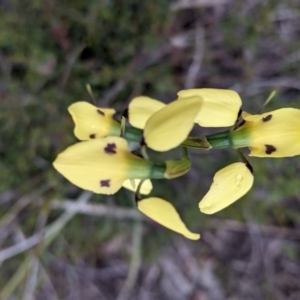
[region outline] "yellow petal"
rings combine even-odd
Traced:
[[[238,162],[230,165],[218,171],[213,178],[213,182],[210,189],[204,197],[199,204],[200,211],[206,214],[212,214],[217,212],[227,207],[247,193],[252,186],[254,178],[251,172],[245,163]]]
[[[124,181],[123,186],[125,188],[135,192],[136,191],[139,184],[141,180],[139,179],[133,179],[134,181],[134,187],[132,184],[130,179]],[[152,181],[148,179],[143,182],[143,183],[140,190],[140,193],[146,195],[150,193],[153,187],[151,182]]]
[[[201,108],[194,122],[203,127],[223,127],[232,126],[236,122],[240,108],[242,103],[239,95],[233,90],[217,89],[204,88],[202,89],[193,89],[183,90],[178,93],[179,100],[183,100],[188,97],[197,96],[201,97],[203,99],[203,103]]]
[[[120,125],[112,117],[115,112],[115,109],[101,108],[97,107],[87,102],[81,101],[73,104],[69,106],[68,110],[72,117],[75,124],[74,135],[80,140],[86,140],[93,139],[110,135],[115,136],[120,136]]]
[[[194,124],[194,120],[201,106],[201,100],[198,96],[185,99],[185,101],[174,101],[163,108],[150,117],[146,123],[144,131],[144,136],[147,146],[156,151],[166,151],[176,147],[186,139]]]
[[[237,144],[235,140],[236,135],[243,138],[243,146],[247,146],[251,148],[250,156],[265,157],[288,157],[298,155],[300,154],[300,110],[292,108],[284,108],[259,115],[251,115],[247,113],[243,113],[242,116],[246,122],[240,127],[236,131],[232,132],[233,143]]]
[[[128,113],[129,123],[133,126],[137,128],[143,129],[144,128],[147,121],[153,114],[161,109],[165,106],[165,104],[149,97],[144,96],[140,96],[135,98],[130,102],[128,109]]]
[[[112,194],[116,192],[121,188],[124,181],[129,178],[148,178],[151,171],[151,166],[148,161],[129,153],[127,141],[119,137],[106,137],[88,141],[81,142],[71,146],[61,153],[57,157],[53,164],[57,171],[59,172],[71,182],[81,188],[95,193],[106,194]]]
[[[178,213],[172,204],[165,200],[160,198],[154,197],[145,199],[138,201],[138,209],[144,214],[158,223],[184,236],[189,239],[196,240],[200,239],[200,234],[194,233],[188,230],[186,226],[181,219]]]
[[[241,116],[244,120],[251,121],[259,121],[261,119],[261,115],[252,115],[249,113],[245,111],[242,111]]]

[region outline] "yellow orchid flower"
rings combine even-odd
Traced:
[[[172,204],[165,200],[160,198],[154,197],[150,197],[137,202],[138,210],[147,216],[163,226],[180,234],[191,240],[196,240],[200,239],[200,234],[189,231],[186,226],[181,219],[178,213]]]
[[[202,100],[202,105],[195,119],[195,123],[197,123],[203,127],[226,127],[234,125],[238,117],[238,114],[242,104],[240,97],[235,91],[231,90],[220,89],[204,88],[198,89],[191,89],[183,90],[178,92],[178,100],[184,100],[193,97],[197,96]]]
[[[59,172],[71,182],[81,188],[95,193],[106,194],[114,194],[121,188],[125,180],[130,179],[164,178],[165,168],[155,168],[152,162],[144,159],[133,154],[129,151],[127,141],[119,137],[106,137],[88,141],[80,142],[67,148],[66,150],[59,154],[53,164],[57,171]]]
[[[202,105],[194,121],[203,127],[226,127],[234,125],[237,119],[242,103],[240,96],[233,90],[206,88],[201,88],[199,89],[192,89],[182,90],[178,92],[178,100],[185,100],[185,99],[197,96]],[[162,102],[145,96],[141,96],[133,99],[130,103],[128,109],[128,116],[130,124],[135,127],[142,129],[144,128],[147,121],[153,114],[162,109],[166,105]]]
[[[87,102],[79,101],[69,106],[68,110],[72,117],[75,124],[74,135],[80,140],[86,140],[95,139],[100,137],[111,136],[119,136],[121,130],[120,124],[113,119],[113,115],[115,114],[115,110],[107,108],[100,108],[93,105]]]
[[[204,197],[199,204],[200,211],[206,214],[212,214],[217,212],[227,207],[247,193],[252,186],[254,179],[251,167],[244,163],[240,162],[238,163],[234,163],[218,171],[213,178],[213,182],[210,189]]]
[[[131,100],[131,101],[128,107],[128,117],[129,123],[133,126],[137,128],[142,129],[144,128],[147,121],[152,115],[164,107],[165,107],[166,104],[157,100],[144,96],[140,96]]]
[[[251,115],[245,112],[242,113],[242,117],[245,121],[235,131],[231,132],[231,141],[234,148],[249,147],[251,148],[250,156],[265,157],[290,157],[300,154],[300,110],[293,108],[284,108],[259,115]]]
[[[176,147],[186,139],[194,124],[194,120],[201,107],[201,99],[197,96],[186,98],[186,101],[176,101],[172,102],[156,112],[146,122],[144,129],[144,139],[147,146],[152,149],[158,151],[166,151]]]

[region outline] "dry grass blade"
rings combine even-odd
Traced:
[[[33,235],[25,240],[19,243],[7,248],[0,251],[0,263],[31,248],[39,243],[43,241],[46,246],[52,242],[57,235],[74,215],[77,213],[73,211],[67,211],[55,221],[51,224],[46,227],[42,232],[38,232]],[[87,202],[90,198],[92,194],[89,192],[83,192],[79,198],[77,199],[77,203],[83,203]]]
[[[61,201],[54,200],[51,205],[52,209],[59,210],[64,210],[67,212],[72,212],[80,214],[90,215],[97,216],[109,217],[117,219],[128,219],[139,220],[144,218],[137,210],[128,208],[111,207],[101,204],[78,203],[71,200],[67,200]]]
[[[195,8],[200,7],[208,7],[221,5],[230,2],[230,0],[178,0],[178,1],[172,4],[171,6],[171,10],[178,10]]]
[[[36,287],[38,281],[39,265],[39,260],[35,257],[32,256],[31,259],[30,263],[31,267],[31,270],[27,279],[26,286],[25,284],[25,289],[23,295],[22,300],[30,300],[34,299],[34,295]]]
[[[30,258],[28,255],[19,266],[15,273],[14,274],[6,284],[0,292],[0,299],[8,299],[8,298],[13,292],[19,284],[24,278],[28,272],[28,269],[30,265]]]
[[[201,65],[204,54],[205,42],[205,33],[203,29],[198,23],[195,32],[195,48],[194,53],[193,60],[188,70],[186,77],[185,85],[185,89],[187,89],[195,87],[196,83],[197,75],[201,68]]]
[[[42,195],[52,187],[47,183],[38,189],[31,192],[30,193],[23,196],[19,199],[16,202],[10,209],[2,218],[0,221],[0,229],[6,226],[11,223],[22,210],[33,201]]]
[[[134,225],[133,231],[132,252],[131,260],[130,265],[129,272],[126,280],[117,298],[117,300],[125,300],[130,299],[130,296],[137,280],[139,270],[141,266],[141,249],[142,235],[142,231],[143,227],[141,221],[137,221]]]

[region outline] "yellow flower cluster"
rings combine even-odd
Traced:
[[[75,124],[74,134],[81,142],[71,146],[58,155],[53,164],[57,171],[74,184],[84,189],[103,194],[112,194],[117,192],[122,186],[142,194],[149,194],[152,189],[151,178],[162,178],[169,179],[181,176],[189,170],[190,162],[185,154],[180,161],[168,161],[156,163],[140,155],[132,153],[128,141],[139,141],[141,146],[146,146],[156,151],[167,151],[179,146],[202,149],[231,147],[235,148],[250,147],[251,151],[250,156],[280,157],[296,155],[300,154],[300,130],[300,110],[288,108],[260,115],[252,115],[241,111],[242,102],[238,94],[233,90],[207,89],[192,89],[180,91],[176,100],[168,104],[143,96],[134,98],[128,106],[127,115],[131,127],[122,128],[121,123],[114,119],[115,110],[96,107],[89,103],[82,101],[74,103],[68,108]],[[234,163],[218,171],[214,176],[212,185],[199,204],[200,211],[206,214],[213,214],[225,208],[246,194],[252,186],[254,178],[252,168],[246,160],[242,162]],[[137,207],[141,212],[162,225],[190,239],[196,240],[200,238],[200,234],[189,231],[173,205],[164,199],[154,197],[138,200]],[[188,137],[195,123],[203,127],[232,127],[227,131],[203,137]],[[243,121],[238,123],[240,113]]]

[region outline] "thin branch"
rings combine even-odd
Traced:
[[[20,212],[21,211],[34,200],[41,196],[43,194],[51,188],[52,186],[47,183],[38,189],[27,194],[18,199],[16,202],[5,215],[1,218],[0,223],[0,228],[4,227],[10,224]]]
[[[217,6],[228,3],[231,0],[179,0],[174,3],[171,4],[171,10],[175,11],[177,10],[190,9],[202,7],[206,7]]]
[[[63,210],[80,214],[82,214],[105,217],[123,220],[125,219],[134,220],[140,220],[147,221],[148,219],[144,217],[137,210],[129,208],[111,207],[101,204],[81,203],[77,203],[72,200],[68,200],[62,201],[54,200],[51,207],[52,209]],[[246,224],[238,221],[225,219],[225,220],[215,218],[211,218],[209,223],[203,224],[202,230],[209,229],[219,229],[236,231],[241,232],[248,232],[250,226],[257,226],[257,223],[248,223]],[[289,228],[285,228],[274,226],[259,224],[260,229],[262,234],[276,237],[281,238],[300,239],[300,232]]]
[[[141,264],[141,252],[142,230],[142,225],[141,221],[137,221],[134,225],[132,247],[132,253],[129,271],[128,276],[117,298],[117,300],[125,300],[129,299],[136,282]]]
[[[22,300],[33,300],[34,298],[34,294],[38,280],[39,266],[39,259],[38,261],[37,257],[31,256],[30,261],[31,268],[29,276],[28,276]]]
[[[99,204],[81,203],[77,203],[71,200],[67,200],[63,201],[54,200],[52,203],[51,208],[54,209],[64,210],[69,212],[73,212],[81,214],[91,215],[95,216],[112,217],[116,219],[128,219],[139,220],[144,218],[137,210],[129,208],[111,207],[105,205]]]
[[[66,56],[66,60],[64,68],[64,72],[60,81],[59,85],[59,89],[62,90],[63,90],[69,78],[73,67],[77,59],[85,47],[86,46],[82,44],[82,45],[77,46],[73,51]]]
[[[95,101],[103,106],[104,105],[108,105],[109,102],[118,95],[119,92],[124,89],[125,86],[134,78],[135,78],[138,73],[154,64],[158,63],[163,57],[170,53],[172,47],[170,43],[166,43],[158,47],[150,54],[147,53],[139,55],[136,59],[135,58],[124,73],[123,77],[118,80],[100,97]]]
[[[30,258],[28,255],[19,266],[17,270],[6,284],[2,290],[0,292],[0,299],[8,299],[9,297],[17,287],[22,280],[23,280],[27,273],[30,266]]]
[[[188,70],[185,83],[185,87],[186,89],[195,87],[197,76],[201,68],[201,66],[204,54],[204,48],[205,44],[204,31],[202,27],[201,27],[198,22],[195,33],[195,48],[194,53],[193,60]]]
[[[47,284],[48,288],[48,296],[51,292],[51,299],[54,300],[59,300],[59,298],[56,291],[54,286],[50,278],[50,277],[47,272],[42,263],[40,261],[40,269],[41,275],[44,279],[44,284]]]
[[[178,253],[181,258],[182,263],[189,262],[188,274],[190,278],[190,281],[197,283],[204,287],[207,291],[209,295],[209,299],[220,300],[225,298],[224,294],[225,294],[222,286],[216,274],[215,269],[211,261],[212,260],[204,260],[200,262],[196,258],[192,249],[189,245],[189,242],[178,238],[174,238],[173,240]]]
[[[300,234],[299,230],[297,230],[289,228],[285,228],[274,226],[260,224],[254,223],[243,223],[238,221],[232,220],[224,220],[213,218],[211,218],[209,224],[205,227],[206,229],[211,228],[218,229],[222,228],[222,230],[230,230],[240,232],[247,232],[249,231],[249,227],[259,227],[260,231],[261,234],[269,236],[273,236],[277,238],[286,238],[298,240],[300,239]]]
[[[35,234],[23,241],[19,243],[7,248],[0,251],[0,263],[31,248],[39,243],[43,241],[46,246],[50,244],[56,236],[63,228],[70,219],[75,215],[76,215],[76,211],[67,211],[55,221],[40,232],[35,233]],[[77,203],[85,203],[89,200],[92,195],[90,192],[83,192],[79,198],[78,197]]]
[[[29,252],[30,258],[30,268],[25,287],[22,300],[33,300],[34,298],[34,293],[38,284],[38,283],[41,278],[42,277],[38,276],[41,268],[40,266],[40,262],[38,257],[41,249],[42,244],[38,244],[37,247],[36,247]],[[46,224],[48,216],[48,213],[45,213],[45,210],[41,209],[36,221],[35,228],[35,233],[39,232],[42,233]],[[23,233],[20,228],[19,231],[21,231],[22,236],[22,240],[26,240],[24,233]]]

